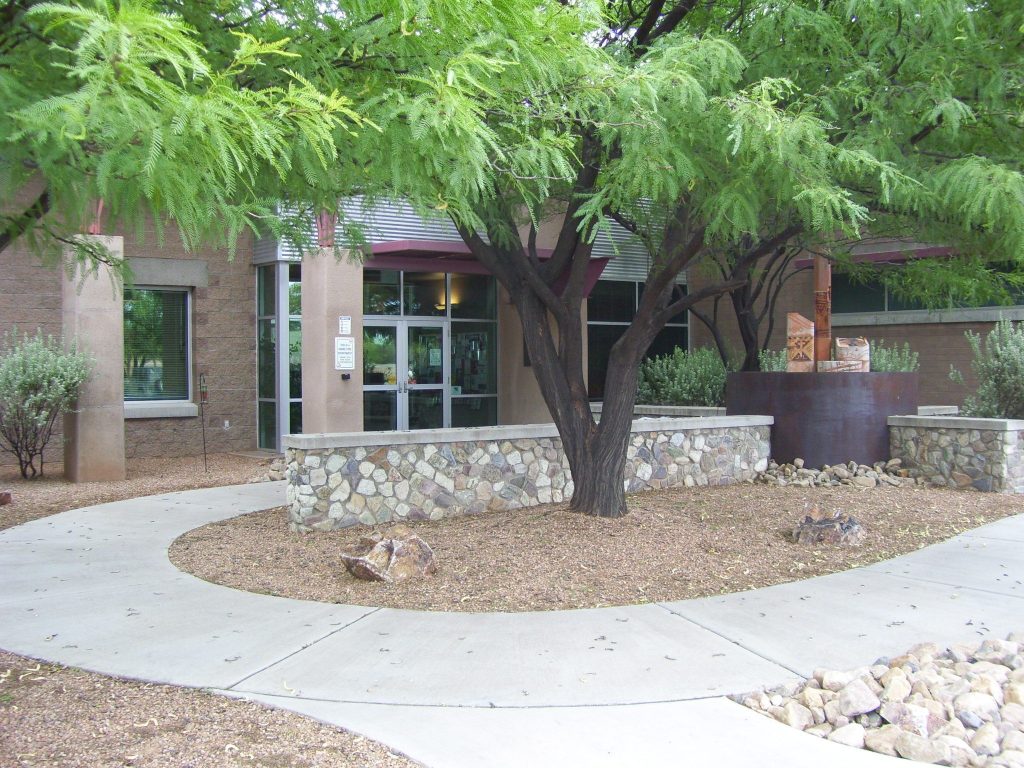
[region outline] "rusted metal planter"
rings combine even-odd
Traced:
[[[916,414],[918,403],[918,373],[786,373],[738,372],[727,375],[726,409],[727,415],[770,415],[775,419],[771,437],[772,457],[780,463],[802,457],[810,468],[855,461],[864,465],[889,459],[888,416]]]

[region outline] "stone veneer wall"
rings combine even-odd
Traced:
[[[901,459],[903,467],[934,485],[963,488],[973,487],[979,490],[1008,493],[1024,493],[1024,420],[984,419],[948,417],[916,417],[901,416],[889,418],[891,457]]]
[[[574,484],[554,425],[517,425],[500,427],[385,433],[351,433],[328,435],[293,435],[285,437],[290,523],[293,530],[328,530],[359,524],[371,525],[398,520],[419,520],[524,507],[565,500],[572,496]],[[757,416],[674,419],[639,419],[633,423],[623,481],[628,492],[676,486],[715,485],[750,480],[768,465],[771,417]]]

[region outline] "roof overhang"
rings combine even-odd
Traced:
[[[473,257],[468,246],[462,241],[403,240],[374,243],[369,246],[370,253],[363,263],[364,268],[408,271],[415,272],[445,272],[457,274],[490,275],[490,271]],[[590,259],[587,269],[584,296],[588,296],[610,259],[601,257]],[[538,257],[543,260],[550,258],[553,253],[552,249],[537,249]],[[555,288],[560,291],[567,281],[564,275],[556,284]]]

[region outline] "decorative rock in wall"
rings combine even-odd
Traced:
[[[1011,493],[1024,493],[1024,429],[1005,429],[1007,425],[1020,423],[1000,420],[954,419],[943,417],[921,417],[912,420],[901,417],[898,421],[914,423],[890,424],[891,455],[900,459],[913,476],[920,477],[932,485],[962,488],[973,487],[978,490]],[[982,428],[987,420],[993,424],[992,428]]]
[[[410,443],[390,446],[343,446],[311,449],[287,448],[288,501],[291,527],[296,530],[329,530],[358,524],[373,525],[392,521],[435,519],[453,515],[519,508],[570,499],[575,487],[558,437],[512,437],[508,439]],[[766,424],[697,429],[633,431],[628,448],[623,483],[628,492],[677,486],[713,485],[752,480],[768,463],[770,427]]]

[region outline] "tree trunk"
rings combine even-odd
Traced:
[[[760,362],[759,357],[760,349],[757,317],[749,297],[749,292],[745,287],[737,291],[733,291],[730,295],[733,305],[744,352],[744,356],[740,371],[760,371]]]
[[[575,487],[570,509],[604,517],[622,517],[627,513],[624,476],[627,448],[631,433],[639,372],[639,360],[647,346],[637,356],[633,347],[621,340],[613,348],[609,361],[601,419],[590,434],[583,441],[576,441],[571,453],[568,449]],[[635,363],[626,359],[637,357]]]
[[[582,375],[582,323],[559,323],[557,349],[550,324],[550,318],[541,303],[527,291],[519,291],[514,301],[520,316],[525,341],[534,373],[559,433],[572,476],[574,489],[570,504],[572,510],[603,517],[623,517],[627,512],[623,479],[626,443],[628,439],[636,391],[637,373],[636,366],[615,365],[615,347],[607,381],[604,406],[600,422],[596,422],[591,411]]]

